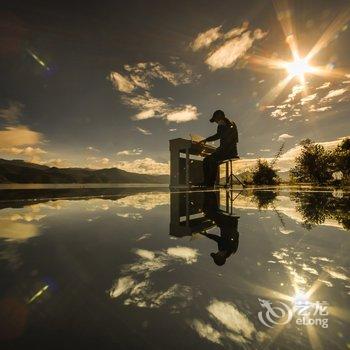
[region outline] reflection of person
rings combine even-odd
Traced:
[[[219,227],[220,231],[220,236],[215,234],[203,233],[202,234],[216,242],[218,246],[218,252],[210,254],[214,261],[218,266],[224,265],[228,257],[236,252],[238,248],[239,242],[238,222],[239,218],[238,216],[233,216],[225,215],[224,212],[219,209],[217,199],[217,194],[214,192],[205,192],[204,204],[203,209],[205,216],[212,220]]]
[[[218,124],[217,133],[201,141],[202,144],[220,139],[220,146],[211,154],[204,158],[203,163],[204,186],[209,187],[213,187],[215,183],[218,167],[221,160],[238,157],[237,149],[238,137],[238,133],[237,128],[235,123],[226,118],[225,114],[222,110],[218,110],[214,112],[210,122],[214,122]]]

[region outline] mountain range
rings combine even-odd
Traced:
[[[12,160],[0,159],[0,183],[158,183],[160,184],[169,183],[169,175],[155,175],[141,174],[129,172],[116,168],[97,169],[81,168],[62,168],[52,167],[26,162],[22,160]]]

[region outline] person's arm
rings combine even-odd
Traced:
[[[214,135],[210,136],[203,140],[204,144],[206,142],[216,141],[215,140],[221,139],[220,138],[222,131],[222,127],[219,125],[217,129],[217,133]]]
[[[214,235],[216,234],[204,233],[200,233],[210,239],[214,240],[215,242],[219,243],[220,239],[220,236]]]

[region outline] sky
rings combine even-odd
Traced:
[[[346,0],[260,1],[101,1],[91,4],[81,1],[13,1],[2,1],[0,15],[0,158],[22,159],[40,164],[62,167],[73,166],[96,168],[118,167],[125,170],[146,173],[163,174],[169,172],[169,138],[189,138],[190,133],[208,136],[216,133],[215,125],[208,122],[215,109],[221,109],[237,124],[240,140],[238,146],[242,167],[250,166],[259,158],[272,158],[284,142],[283,154],[279,166],[286,171],[301,148],[297,146],[302,139],[309,138],[331,148],[349,134],[350,80],[350,53],[347,46],[350,41],[350,3]]]

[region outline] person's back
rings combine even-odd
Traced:
[[[218,133],[220,136],[220,144],[219,148],[223,150],[225,152],[223,153],[232,154],[233,156],[237,156],[237,152],[238,134],[237,127],[235,123],[226,118],[221,122],[219,122],[218,127]]]

